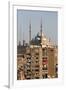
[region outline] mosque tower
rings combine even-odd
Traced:
[[[42,16],[41,18],[41,22],[40,29],[41,41],[41,47],[42,45]]]

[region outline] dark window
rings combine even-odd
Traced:
[[[47,78],[47,74],[45,74],[45,78]]]
[[[52,48],[51,51],[54,51]]]
[[[39,79],[39,77],[35,77],[35,79]]]
[[[39,65],[34,66],[37,67],[39,67]]]
[[[32,70],[28,69],[27,72],[30,72]]]
[[[57,73],[58,69],[56,66],[56,71]]]
[[[27,59],[31,59],[31,57],[27,57]]]
[[[42,59],[47,59],[47,57],[43,57]]]
[[[43,74],[43,78],[48,78],[46,73],[44,76]]]
[[[30,78],[25,78],[28,79],[32,79]]]
[[[43,70],[47,70],[47,66],[46,68],[44,67],[43,66]]]
[[[36,53],[36,55],[39,55],[39,53]]]
[[[36,61],[36,63],[39,63],[39,61]]]
[[[39,71],[39,69],[35,69],[35,71]]]
[[[35,58],[38,59],[38,57]]]
[[[21,56],[24,58],[24,55]]]

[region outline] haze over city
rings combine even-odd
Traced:
[[[58,43],[58,24],[57,26],[58,22],[58,13],[55,11],[38,11],[32,10],[34,11],[28,10],[20,10],[22,9],[19,10],[18,8],[17,13],[17,44],[18,44],[20,40],[22,45],[23,43],[23,38],[28,44],[29,40],[29,26],[31,22],[31,38],[34,38],[39,31],[40,33],[41,18],[42,20],[42,30],[44,34],[44,36],[45,34],[48,39],[49,37],[51,41],[56,44]]]

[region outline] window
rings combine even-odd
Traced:
[[[47,78],[47,74],[45,74],[45,78]]]
[[[28,79],[32,79],[30,78],[25,78]]]
[[[47,70],[47,67],[44,67],[41,69],[46,70]]]
[[[48,76],[49,75],[45,74],[44,73],[43,78],[48,78]]]
[[[31,57],[27,57],[27,59],[31,59]]]
[[[39,69],[35,69],[35,71],[39,71]]]
[[[39,69],[39,65],[34,66],[37,68],[38,67]]]
[[[39,77],[35,77],[35,79],[39,79]]]
[[[29,53],[27,53],[27,55],[32,55]]]
[[[51,51],[54,51],[52,48]]]
[[[35,58],[38,59],[38,57]]]
[[[27,72],[30,72],[32,70],[28,69]]]
[[[36,53],[36,55],[39,55],[39,53]]]
[[[39,63],[39,61],[37,60],[34,62]]]
[[[23,54],[22,56],[24,58],[25,58]]]

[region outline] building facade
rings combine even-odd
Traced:
[[[17,80],[33,79],[37,79],[50,78],[57,78],[58,76],[58,60],[57,58],[58,54],[57,49],[58,51],[58,47],[55,46],[47,37],[43,35],[42,28],[42,22],[40,28],[40,33],[38,33],[34,39],[31,39],[31,25],[30,23],[29,30],[29,37],[30,37],[29,41],[29,45],[28,46],[25,44],[21,45],[20,43],[17,47]]]

